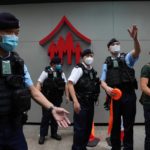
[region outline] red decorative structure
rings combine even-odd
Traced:
[[[87,37],[80,33],[70,22],[66,17],[67,16],[63,16],[63,17],[56,27],[53,29],[51,33],[50,33],[45,37],[39,41],[39,44],[42,46],[48,42],[49,41],[51,41],[55,34],[57,34],[61,29],[64,24],[66,24],[69,28],[71,32],[68,32],[65,40],[61,35],[58,39],[58,43],[55,43],[52,41],[48,49],[48,53],[51,59],[53,58],[55,54],[57,54],[59,58],[63,61],[63,54],[67,53],[67,63],[70,64],[72,63],[72,55],[75,54],[76,63],[79,63],[80,59],[80,56],[82,49],[79,42],[75,44],[77,45],[74,48],[74,42],[73,37],[71,33],[72,33],[81,39],[82,39],[82,41],[87,43],[90,44],[91,44],[91,40]]]
[[[62,61],[63,61],[62,58],[63,60],[63,55],[66,51],[65,50],[65,41],[63,37],[61,36],[60,36],[57,44],[57,48],[58,56],[61,60]]]
[[[80,38],[87,42],[87,43],[91,43],[91,39],[90,39],[79,32],[70,22],[67,18],[68,17],[64,16],[63,17],[56,27],[53,29],[53,31],[41,40],[39,42],[40,45],[44,45],[45,44],[49,41],[50,41],[53,36],[60,30],[64,23],[65,24],[66,23],[71,30],[72,31]]]
[[[80,61],[80,58],[82,49],[79,42],[77,44],[76,42],[75,53],[76,56],[75,59],[77,65]]]
[[[71,64],[72,62],[72,55],[74,52],[74,47],[73,40],[72,36],[70,32],[68,32],[66,38],[66,45],[65,46],[67,47],[65,47],[67,54],[67,60],[68,64]]]
[[[57,55],[57,48],[55,43],[54,42],[53,40],[48,48],[48,54],[50,57],[50,59],[54,57],[55,55],[56,53]]]

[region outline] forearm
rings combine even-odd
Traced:
[[[141,51],[140,44],[138,40],[139,39],[134,39],[134,49],[132,54],[134,58],[137,58],[139,55]]]
[[[101,81],[101,86],[106,92],[107,87],[108,87],[107,83],[103,81]]]
[[[48,109],[48,108],[53,107],[55,106],[50,102],[49,103],[49,99],[48,101],[45,96],[37,89],[33,86],[32,86],[28,89],[30,89],[32,97],[35,101],[44,107]]]
[[[69,97],[69,91],[67,83],[65,86],[65,93],[66,97]]]
[[[40,84],[39,80],[35,86],[40,92],[41,90],[41,82]]]

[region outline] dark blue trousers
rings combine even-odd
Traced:
[[[15,129],[11,126],[7,124],[0,124],[0,150],[28,150],[27,143],[24,136],[23,132],[23,128],[21,127],[20,127],[17,129]]]
[[[73,141],[72,150],[87,150],[86,147],[89,140],[89,137],[91,132],[93,119],[94,113],[94,101],[93,103],[91,99],[91,102],[86,102],[83,100],[84,101],[80,103],[81,107],[81,111],[78,113],[80,114],[78,114],[74,112],[74,130]]]
[[[111,136],[112,150],[121,150],[121,144],[120,137],[121,131],[120,133],[121,121],[121,114],[123,117],[124,135],[124,140],[123,142],[124,146],[123,150],[133,150],[133,127],[135,119],[136,109],[136,98],[135,91],[133,90],[129,92],[123,91],[123,93],[122,98],[118,101],[113,101],[113,125],[111,133]]]
[[[40,128],[40,136],[47,136],[48,134],[49,124],[51,121],[51,135],[52,135],[56,134],[58,129],[58,125],[56,121],[52,115],[53,114],[51,114],[44,108],[42,108],[42,116]],[[61,98],[57,100],[57,99],[51,101],[55,106],[60,107],[61,103],[62,103],[62,99]]]
[[[145,149],[143,150],[150,150],[150,106],[148,105],[144,105],[143,108],[144,108],[144,112],[145,124],[145,134],[146,134],[144,147]]]

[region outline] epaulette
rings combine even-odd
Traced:
[[[51,67],[50,66],[46,66],[45,69],[46,73],[47,72],[51,70]]]

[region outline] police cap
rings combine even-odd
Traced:
[[[115,42],[119,42],[117,39],[113,38],[107,43],[107,47],[109,48],[109,46],[113,44]]]
[[[50,64],[60,64],[61,63],[61,59],[57,56],[56,56],[52,58]]]
[[[19,28],[19,21],[15,16],[10,13],[6,12],[2,12],[4,13],[0,13],[0,30],[11,29],[15,28]]]
[[[90,49],[87,49],[83,50],[83,51],[81,55],[82,59],[85,55],[89,54],[93,54],[92,50]]]

